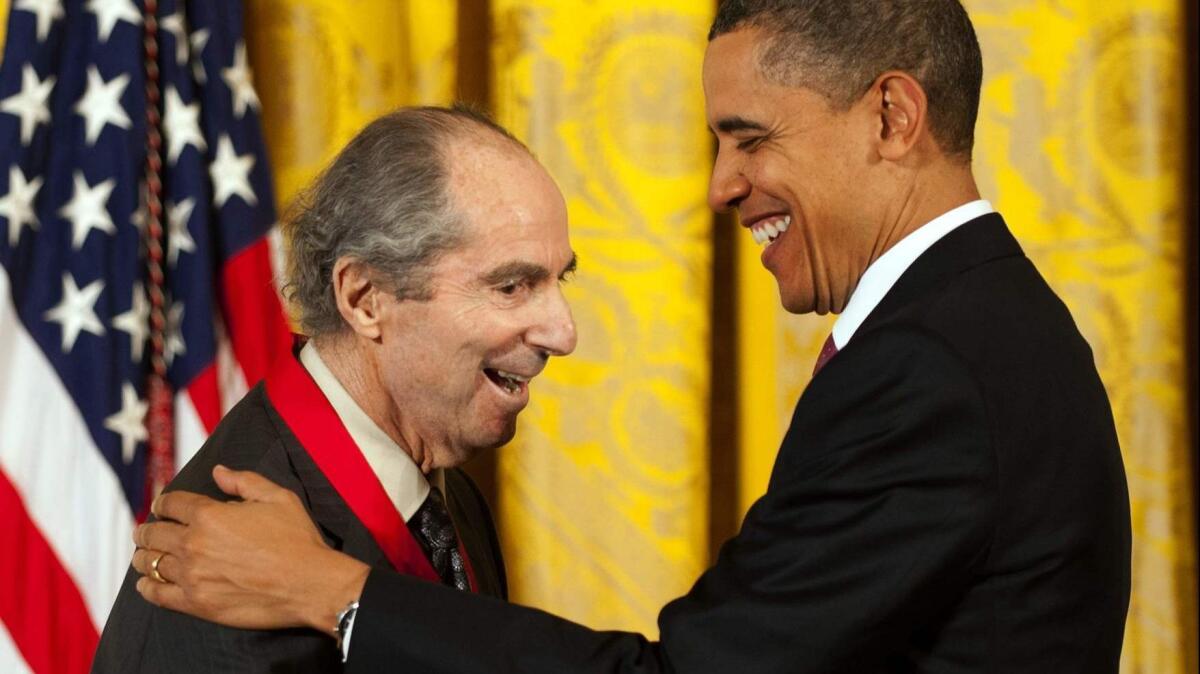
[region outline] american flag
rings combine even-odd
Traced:
[[[270,357],[288,344],[287,326],[272,279],[269,237],[274,220],[273,194],[243,37],[241,4],[231,1],[142,0],[12,0],[0,76],[0,672],[84,672],[132,554],[131,529],[147,508],[147,380],[151,371],[147,257],[147,81],[157,80],[161,98],[161,185],[165,332],[161,350],[174,399],[175,468],[187,463],[227,407],[264,374]],[[147,63],[144,40],[157,44],[157,74]],[[142,16],[149,5],[156,20]]]

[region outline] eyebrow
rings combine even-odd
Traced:
[[[749,120],[739,116],[733,116],[719,119],[716,126],[718,131],[725,133],[732,133],[740,131],[768,131],[767,127],[757,122]]]
[[[522,261],[510,261],[502,264],[480,275],[479,280],[485,285],[496,285],[518,279],[535,283],[547,279],[550,275],[550,271],[544,267],[533,263]],[[573,252],[571,258],[557,277],[561,278],[576,271],[577,263],[577,257]]]

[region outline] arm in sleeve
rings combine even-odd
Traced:
[[[766,495],[751,509],[738,535],[724,546],[716,564],[703,575],[687,595],[669,604],[659,617],[662,642],[651,642],[637,634],[595,631],[541,612],[378,571],[367,578],[347,671],[368,671],[385,663],[399,671],[625,674],[867,671],[901,652],[910,634],[948,609],[966,586],[990,541],[995,468],[984,401],[965,363],[935,336],[915,332],[867,333],[832,360],[802,398],[780,452]]]

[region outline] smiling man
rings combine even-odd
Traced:
[[[406,573],[469,593],[505,597],[503,566],[487,506],[459,466],[479,452],[499,447],[514,436],[516,417],[527,404],[530,384],[552,355],[570,354],[575,344],[574,324],[558,284],[574,267],[563,198],[548,175],[518,142],[487,120],[468,111],[426,108],[399,111],[373,122],[355,138],[311,189],[289,227],[289,294],[309,338],[296,357],[282,357],[265,382],[252,390],[224,419],[211,438],[168,488],[221,495],[211,476],[215,464],[259,471],[288,489],[279,495],[311,517],[308,531],[361,565]],[[136,593],[132,571],[108,620],[93,667],[95,672],[338,671],[343,654],[334,641],[308,629],[268,632],[227,628],[152,606]],[[274,546],[287,528],[265,527],[256,534],[263,545]],[[169,558],[150,562],[155,578],[171,573]],[[296,568],[280,567],[274,573],[294,575]]]
[[[737,210],[790,312],[840,313],[783,440],[767,491],[748,513],[741,529],[687,594],[662,609],[658,642],[633,634],[596,632],[537,611],[458,593],[392,573],[350,569],[311,532],[299,532],[277,551],[263,550],[252,533],[267,523],[307,523],[296,507],[272,502],[280,490],[252,473],[221,474],[227,488],[248,501],[220,506],[188,493],[162,497],[154,511],[171,520],[139,528],[137,568],[164,551],[182,582],[139,581],[139,591],[156,603],[228,623],[325,630],[347,603],[360,601],[348,671],[583,673],[852,673],[1117,672],[1129,592],[1130,534],[1128,495],[1111,410],[1088,347],[1069,315],[990,204],[980,198],[969,165],[981,85],[981,55],[970,20],[958,0],[726,0],[718,11],[703,67],[708,123],[719,143],[708,200],[716,211]],[[263,582],[268,569],[304,559],[321,570],[281,582]]]

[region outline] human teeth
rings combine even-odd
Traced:
[[[522,390],[522,386],[531,378],[496,369],[490,369],[494,374],[494,382],[510,394],[517,394]]]
[[[791,221],[791,216],[789,215],[767,221],[757,223],[751,227],[751,234],[754,241],[760,245],[766,244],[772,241],[789,228]]]

